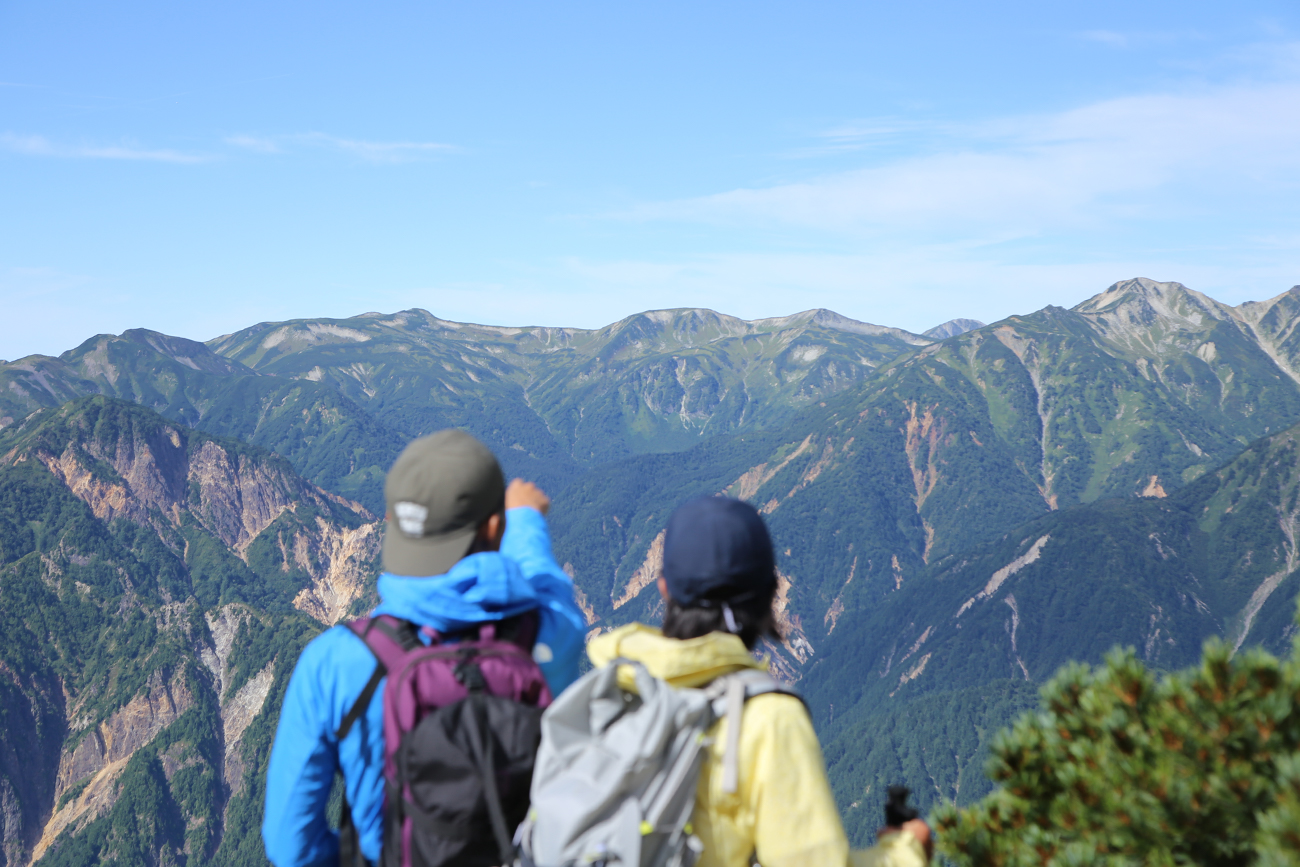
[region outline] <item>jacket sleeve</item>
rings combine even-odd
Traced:
[[[329,719],[329,705],[320,680],[323,644],[319,637],[305,648],[292,674],[282,707],[268,766],[264,819],[262,832],[267,858],[277,867],[303,867],[336,863],[338,856],[338,836],[328,825],[326,809],[331,787],[338,765],[338,755]]]
[[[500,550],[503,555],[514,561],[537,593],[540,601],[540,628],[534,654],[553,694],[557,695],[578,677],[587,623],[575,600],[573,582],[554,559],[547,524],[541,513],[530,507],[516,507],[507,512],[505,532]]]
[[[752,810],[754,851],[763,867],[824,867],[828,865],[844,865],[848,862],[849,846],[826,775],[820,745],[807,712],[797,699],[785,695],[758,696],[746,704],[741,747],[741,794]]]
[[[850,860],[851,867],[925,867],[927,861],[924,849],[919,840],[907,829],[884,835],[875,846],[867,850],[858,850],[851,853]]]

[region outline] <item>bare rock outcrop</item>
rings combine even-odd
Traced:
[[[84,787],[50,817],[32,853],[32,862],[37,861],[65,829],[82,827],[107,812],[116,800],[116,781],[133,755],[194,705],[195,699],[187,684],[182,670],[178,670],[167,680],[162,671],[155,671],[142,692],[83,737],[74,749],[63,754],[56,777],[56,798],[84,783]]]
[[[54,679],[40,676],[23,678],[0,662],[0,706],[5,710],[0,722],[0,867],[15,867],[27,863],[27,855],[40,836],[43,823],[54,803],[54,782],[64,735],[62,690]]]
[[[199,504],[192,510],[200,523],[229,547],[242,554],[255,537],[286,510],[291,508],[301,499],[313,499],[302,484],[293,485],[283,472],[277,472],[263,462],[251,460],[248,456],[232,454],[216,442],[208,441],[201,444],[191,457],[188,479],[197,486]]]
[[[242,558],[253,540],[286,511],[308,504],[332,515],[340,509],[370,519],[363,507],[302,480],[279,458],[244,451],[185,428],[137,417],[132,412],[119,409],[113,416],[114,424],[92,425],[84,419],[72,418],[60,445],[43,440],[31,453],[101,519],[126,518],[140,524],[155,526],[166,542],[170,536],[165,530],[179,526],[184,512],[189,512],[199,524]],[[25,452],[5,455],[7,461],[25,460]]]
[[[229,662],[234,643],[240,628],[253,616],[248,607],[234,602],[205,613],[205,618],[211,637],[211,643],[201,643],[197,649],[200,660],[212,675],[216,694],[219,698],[224,696],[226,686],[229,682],[230,670]]]
[[[275,659],[269,662],[231,695],[227,695],[228,687],[233,686],[231,679],[231,654],[240,629],[254,614],[244,605],[228,604],[205,614],[212,641],[199,647],[198,654],[205,667],[210,671],[219,701],[223,743],[223,765],[222,772],[230,798],[242,791],[245,767],[242,758],[242,737],[247,728],[263,709],[273,681]]]
[[[632,576],[620,597],[613,601],[613,607],[617,609],[633,599],[644,589],[657,580],[662,571],[665,531],[661,531],[653,540],[647,552],[644,560]]]
[[[241,751],[243,734],[254,719],[261,713],[273,681],[274,665],[273,659],[220,706],[223,726],[224,754],[223,773],[230,797],[237,795],[242,790],[245,768]]]
[[[317,517],[315,529],[309,528],[295,535],[293,551],[294,562],[312,577],[312,584],[298,594],[293,603],[295,607],[327,625],[333,625],[345,616],[354,601],[362,596],[374,574],[372,564],[379,553],[382,540],[382,522],[368,523],[354,529],[343,528]]]

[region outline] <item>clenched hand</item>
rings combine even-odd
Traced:
[[[516,477],[509,484],[505,493],[505,506],[507,510],[518,507],[531,507],[543,515],[547,514],[551,500],[536,484]]]

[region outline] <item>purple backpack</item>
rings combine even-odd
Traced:
[[[387,615],[350,621],[345,625],[361,638],[377,659],[377,668],[337,731],[340,741],[369,706],[380,681],[387,676],[383,702],[385,800],[383,842],[380,867],[486,867],[514,863],[513,833],[527,813],[533,766],[539,744],[541,710],[551,703],[552,695],[531,652],[539,623],[535,610],[502,622],[484,624],[474,632],[444,637],[425,627],[432,644],[424,645],[414,624]],[[363,864],[345,801],[340,844],[340,863],[346,867]]]

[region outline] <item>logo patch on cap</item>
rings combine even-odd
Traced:
[[[425,536],[425,523],[429,511],[426,506],[413,502],[405,501],[394,504],[394,510],[400,530],[407,536],[418,538]]]

